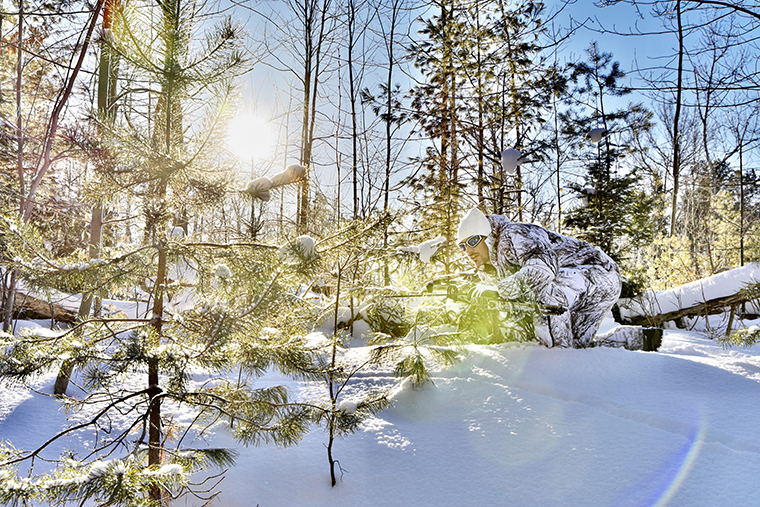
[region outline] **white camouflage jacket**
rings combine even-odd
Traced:
[[[572,276],[563,276],[563,271],[576,270],[581,272],[598,270],[587,270],[591,266],[596,266],[605,272],[614,271],[615,277],[611,283],[619,283],[618,268],[614,261],[598,248],[584,241],[555,233],[537,225],[511,222],[506,217],[498,215],[487,216],[493,232],[486,238],[491,262],[496,269],[496,274],[481,273],[480,277],[485,282],[496,286],[500,296],[506,299],[513,299],[526,295],[528,289],[540,304],[568,307],[568,291],[587,293],[586,281],[584,277]]]

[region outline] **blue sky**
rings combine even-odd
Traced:
[[[555,19],[555,28],[566,30],[571,26],[578,27],[563,46],[559,56],[565,62],[583,60],[585,56],[584,51],[592,41],[597,41],[601,50],[612,54],[614,59],[628,75],[627,84],[640,90],[611,104],[616,108],[626,107],[629,102],[641,102],[651,110],[656,109],[644,92],[646,84],[636,70],[656,69],[673,63],[677,42],[676,36],[665,26],[665,20],[656,17],[646,8],[639,13],[628,1],[607,7],[600,7],[597,2],[589,0],[578,0],[565,6]],[[294,103],[299,101],[297,87],[286,73],[278,73],[259,64],[256,71],[244,80],[246,101],[253,112],[267,119],[273,116],[287,104],[287,92],[289,88],[294,90]],[[291,145],[289,160],[282,154],[276,155],[274,165],[267,167],[260,165],[263,174],[279,172],[287,164],[297,162],[293,159],[294,151]],[[323,86],[321,93],[336,101],[338,91],[334,85],[327,83]],[[560,2],[547,1],[547,12],[555,12],[562,6]],[[366,85],[376,91],[378,79],[369,77]],[[268,34],[270,40],[283,35],[285,30]],[[266,1],[259,5],[272,7],[283,3]],[[397,74],[403,88],[410,86],[412,82],[403,82],[403,76]],[[254,40],[261,37],[263,33],[250,29]],[[415,33],[421,25],[416,24],[410,32]],[[291,137],[296,124],[295,119],[291,124]],[[333,175],[335,169],[329,169],[328,174]],[[251,16],[243,10],[241,16]]]
[[[591,41],[596,40],[604,52],[612,53],[615,61],[620,62],[622,69],[627,73],[633,87],[641,86],[634,69],[644,69],[654,66],[663,66],[676,51],[677,39],[672,33],[657,34],[665,30],[664,21],[655,17],[648,11],[639,12],[628,3],[622,3],[604,8],[596,6],[596,2],[581,0],[567,7],[558,20],[566,26],[582,26],[569,40],[564,55],[572,61],[584,57],[584,51]],[[648,35],[623,35],[642,32]]]

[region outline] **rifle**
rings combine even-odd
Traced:
[[[445,275],[426,282],[424,290],[419,292],[401,293],[385,293],[380,297],[391,298],[406,298],[443,297],[457,304],[458,308],[447,311],[448,318],[460,329],[467,329],[481,339],[475,343],[501,343],[505,341],[522,341],[533,339],[535,315],[562,315],[568,310],[562,306],[546,305],[539,305],[528,294],[525,298],[507,300],[500,297],[496,292],[475,295],[475,287],[478,281],[475,271],[468,272]]]
[[[537,310],[546,315],[563,315],[568,309],[558,305],[553,305],[537,304],[531,301],[519,300],[506,300],[500,297],[496,292],[479,295],[473,295],[474,285],[465,291],[460,291],[459,284],[454,283],[454,280],[463,274],[455,274],[453,275],[447,275],[427,282],[426,289],[429,294],[443,296],[438,294],[432,294],[436,284],[446,286],[446,292],[445,296],[453,301],[466,303],[471,305],[490,310],[495,310],[506,311],[513,313],[517,311],[530,312]],[[474,272],[465,272],[464,275],[474,275]]]
[[[498,298],[478,297],[473,298],[467,296],[475,285],[474,281],[465,281],[466,274],[451,274],[429,281],[421,291],[399,293],[382,288],[379,297],[392,299],[401,298],[405,299],[444,298],[458,304],[450,306],[444,304],[442,313],[437,313],[436,319],[441,318],[448,324],[453,324],[461,331],[466,330],[467,334],[475,338],[475,343],[499,343],[505,341],[501,326],[505,318],[510,321],[525,320],[529,313],[524,311],[514,320],[514,314],[504,315]],[[460,283],[468,286],[468,290],[460,292],[459,287]],[[530,309],[526,306],[523,310],[529,310],[530,314],[535,313],[535,307]],[[528,317],[531,323],[533,317]]]

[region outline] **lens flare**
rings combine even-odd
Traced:
[[[687,441],[675,452],[669,455],[656,469],[652,470],[634,484],[619,492],[611,505],[621,505],[649,507],[664,507],[674,498],[695,466],[705,440],[707,425],[704,418],[697,415],[693,420],[697,420],[697,424],[685,437]]]
[[[689,440],[678,455],[676,462],[680,461],[680,465],[673,472],[671,480],[663,485],[666,486],[655,502],[652,504],[652,507],[663,507],[669,503],[683,484],[693,467],[701,450],[705,437],[706,429],[700,418],[701,423],[690,436]]]

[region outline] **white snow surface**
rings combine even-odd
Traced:
[[[364,423],[358,432],[334,443],[333,452],[344,472],[335,488],[330,486],[325,430],[314,428],[297,447],[282,449],[273,446],[243,447],[233,441],[226,426],[216,426],[203,445],[238,448],[237,465],[229,470],[214,505],[227,507],[320,506],[569,506],[755,506],[760,492],[760,434],[758,428],[760,381],[760,349],[724,349],[698,327],[693,330],[666,330],[660,352],[634,352],[621,349],[548,349],[535,344],[509,344],[470,347],[464,360],[453,369],[434,372],[434,384],[415,390],[406,382],[395,389],[393,406]],[[26,390],[2,388],[0,395],[0,435],[18,447],[34,447],[68,423],[54,398]],[[368,370],[353,381],[345,393],[342,408],[351,411],[363,387],[394,384],[387,370]],[[274,373],[256,382],[256,386],[286,384],[296,398],[317,388]],[[92,444],[91,435],[79,434],[65,444],[84,453]],[[192,415],[183,406],[167,409],[176,422],[192,421]],[[53,375],[38,381],[40,393],[52,392]],[[360,356],[368,349],[360,345],[349,349],[346,354]],[[175,505],[202,505],[185,498]],[[608,319],[601,331],[615,324]]]
[[[668,290],[660,291],[646,290],[642,296],[621,305],[621,315],[625,318],[636,316],[648,316],[667,313],[692,307],[707,301],[735,294],[747,286],[760,283],[760,264],[752,263],[736,269],[732,269],[689,283]],[[760,307],[757,300],[751,304],[756,313]]]

